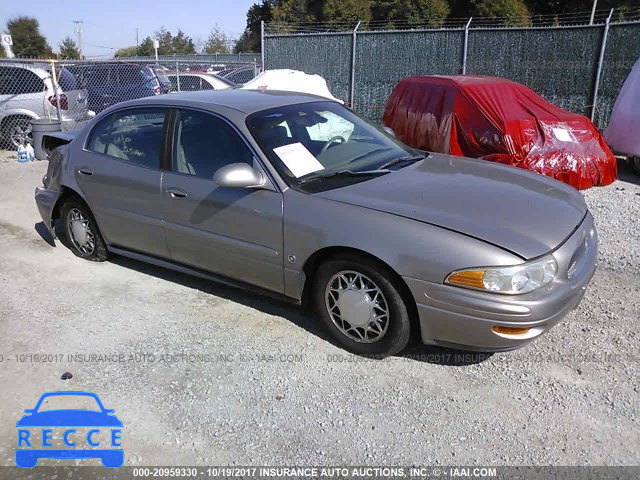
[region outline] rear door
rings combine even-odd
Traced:
[[[283,293],[283,271],[282,194],[274,188],[262,189],[227,188],[216,185],[212,179],[218,169],[228,164],[244,162],[260,168],[252,152],[240,134],[225,120],[210,113],[185,109],[177,110],[173,137],[171,170],[164,173],[162,180],[162,202],[168,247],[174,261]]]
[[[89,205],[108,244],[159,257],[169,258],[161,216],[161,186],[164,137],[168,118],[168,109],[161,107],[146,107],[119,110],[106,117],[94,127],[88,136],[85,151],[80,154],[82,161],[77,164],[75,175]]]

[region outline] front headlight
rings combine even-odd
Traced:
[[[453,272],[446,278],[445,283],[469,288],[504,294],[524,294],[542,287],[550,283],[555,279],[558,269],[556,260],[551,254],[538,260],[515,266],[505,267],[481,267]]]

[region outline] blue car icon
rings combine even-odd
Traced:
[[[25,410],[26,414],[15,424],[18,428],[18,447],[16,451],[16,465],[25,468],[31,468],[35,466],[40,458],[60,459],[76,459],[99,458],[105,467],[116,468],[122,466],[124,462],[124,453],[122,448],[109,448],[79,449],[73,448],[77,444],[69,439],[76,433],[75,427],[98,427],[90,429],[86,437],[88,445],[97,446],[101,445],[94,440],[94,436],[101,432],[100,428],[110,430],[111,447],[121,447],[120,438],[122,423],[114,414],[114,410],[105,408],[96,393],[77,391],[59,391],[44,393],[40,398],[34,408]],[[38,427],[66,428],[63,437],[65,445],[72,448],[61,449],[43,448],[19,448],[23,446],[31,447],[30,432],[27,428]],[[38,411],[45,399],[56,396],[83,397],[89,397],[94,399],[100,410],[64,409]],[[46,441],[51,440],[51,428],[42,428],[42,447],[51,446]]]

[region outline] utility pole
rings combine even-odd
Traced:
[[[82,59],[84,58],[82,50],[82,27],[83,21],[81,20],[74,20],[73,23],[76,24],[75,33],[77,34],[78,40],[78,49],[80,53],[80,58]]]
[[[136,28],[136,46],[139,47],[139,41],[138,28]]]

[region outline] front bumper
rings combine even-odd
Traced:
[[[482,292],[443,284],[439,284],[403,277],[417,304],[422,339],[424,343],[468,350],[485,351],[504,351],[516,349],[532,341],[555,325],[579,304],[595,271],[597,263],[597,240],[592,217],[589,212],[580,226],[562,245],[552,252],[558,263],[559,271],[558,277],[548,286],[525,295],[504,295]],[[494,332],[493,326],[514,327],[530,327],[526,334],[510,335]]]
[[[36,187],[35,192],[35,199],[41,218],[54,239],[56,238],[53,220],[53,213],[56,203],[60,196],[60,191],[56,189],[48,189],[41,187]]]

